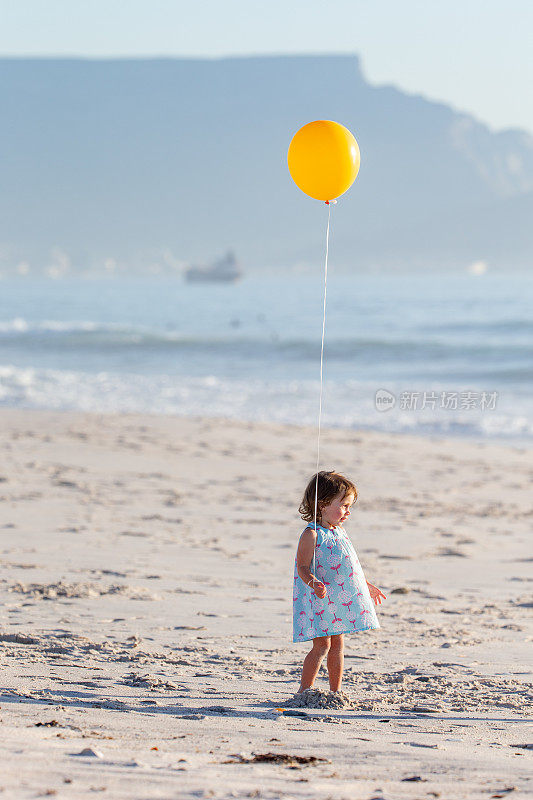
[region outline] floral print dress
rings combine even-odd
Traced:
[[[317,538],[315,549],[315,563],[311,562],[311,570],[326,585],[327,595],[322,599],[318,598],[314,592],[298,575],[296,556],[294,567],[293,596],[293,642],[306,641],[315,638],[357,631],[380,628],[380,626],[361,565],[351,541],[342,527],[338,525],[332,529],[316,524]],[[305,527],[314,529],[314,522]]]

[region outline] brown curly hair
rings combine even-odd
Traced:
[[[344,491],[344,496],[349,493],[354,494],[354,503],[357,499],[358,495],[356,487],[351,481],[339,473],[333,470],[331,471],[318,471],[318,480],[317,522],[321,521],[321,508],[329,504],[334,497],[339,494],[340,491]],[[309,481],[305,490],[303,498],[299,507],[299,512],[303,520],[310,522],[314,521],[315,505],[315,492],[317,481],[316,472]]]

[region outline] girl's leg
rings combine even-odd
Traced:
[[[318,637],[313,639],[313,645],[312,649],[307,655],[304,660],[300,686],[297,692],[301,692],[308,688],[312,687],[319,670],[321,664],[324,657],[328,652],[330,645],[330,637]]]
[[[330,686],[330,690],[335,692],[340,690],[342,682],[343,670],[343,663],[344,643],[343,634],[331,635],[331,643],[327,659],[327,664]]]

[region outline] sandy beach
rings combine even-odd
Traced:
[[[320,468],[340,470],[356,483],[360,497],[346,526],[367,577],[388,596],[376,611],[382,628],[347,636],[344,689],[353,707],[284,713],[278,709],[295,693],[307,644],[292,644],[292,571],[297,540],[305,525],[297,514],[302,492],[316,465],[316,428],[212,419],[4,409],[0,411],[2,458],[0,470],[1,522],[0,718],[2,725],[0,792],[4,798],[159,798],[235,797],[368,799],[525,797],[532,791],[531,554],[533,456],[528,447],[352,430],[323,429]],[[323,666],[316,687],[327,689],[327,676]]]

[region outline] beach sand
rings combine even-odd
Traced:
[[[249,797],[282,798],[520,798],[531,792],[531,554],[533,456],[525,447],[337,429],[322,431],[320,469],[337,469],[355,481],[360,495],[346,526],[368,579],[388,596],[376,610],[382,628],[346,636],[344,692],[353,700],[349,708],[291,710],[295,717],[276,710],[295,693],[307,644],[292,644],[292,571],[297,540],[305,525],[298,515],[298,503],[317,462],[315,428],[197,418],[94,414],[3,409],[0,413],[3,458],[0,470],[1,522],[0,716],[2,727],[0,791],[2,798],[59,797],[156,798]],[[328,689],[324,666],[315,685]],[[301,764],[294,756],[324,759]]]

